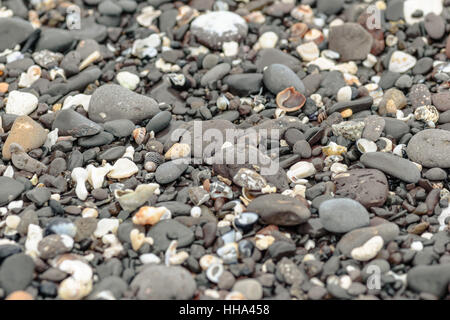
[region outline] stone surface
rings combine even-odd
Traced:
[[[319,214],[322,225],[328,231],[336,233],[345,233],[358,228],[368,226],[369,222],[369,215],[366,209],[357,201],[347,198],[342,198],[338,199],[332,199],[322,202],[319,208]]]
[[[52,125],[52,130],[58,128],[58,134],[61,136],[69,135],[77,138],[87,136],[91,136],[97,134],[104,129],[98,124],[90,120],[72,109],[67,109],[58,112],[55,120]]]
[[[0,271],[0,284],[7,294],[8,294],[17,290],[23,290],[30,284],[33,277],[34,264],[33,260],[30,256],[20,253],[9,257],[5,260],[1,266]]]
[[[409,159],[426,167],[450,168],[450,132],[446,130],[434,129],[429,129],[420,132],[413,136],[409,142],[406,150],[408,155]]]
[[[330,29],[329,40],[329,49],[330,49],[339,53],[342,61],[361,60],[365,60],[370,51],[372,46],[373,38],[361,25],[354,23],[346,23],[342,25],[333,27]]]
[[[293,87],[301,93],[305,93],[305,87],[303,83],[295,73],[288,67],[282,64],[272,64],[265,69],[264,72],[263,80],[266,87],[268,89],[275,95],[281,91],[289,87]]]
[[[33,31],[32,25],[27,21],[18,17],[13,17],[9,18],[0,18],[0,51],[4,51],[6,49],[12,49],[15,45],[20,44],[28,38]]]

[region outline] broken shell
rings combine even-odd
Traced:
[[[153,183],[148,184],[141,184],[136,187],[135,191],[129,190],[123,190],[115,189],[114,194],[119,203],[124,210],[129,212],[133,211],[144,204],[154,194],[159,195],[160,191],[159,188],[159,184]]]
[[[379,138],[379,140],[383,140],[385,143],[385,144],[384,148],[383,148],[378,151],[383,152],[388,152],[392,151],[393,145],[392,146],[392,141],[389,139],[384,137],[380,137],[382,138]]]
[[[317,59],[319,56],[320,51],[315,42],[311,41],[300,45],[296,48],[297,53],[301,56],[303,60],[308,62]]]
[[[290,13],[292,17],[298,20],[300,20],[306,23],[311,23],[314,16],[314,12],[309,5],[300,5],[296,7],[292,9]]]
[[[155,207],[145,206],[141,208],[137,212],[132,219],[133,223],[140,225],[153,225],[164,219],[171,219],[171,211],[164,207]]]
[[[136,21],[142,26],[146,27],[150,27],[152,24],[153,20],[154,20],[160,16],[162,12],[159,10],[155,10],[152,6],[148,6],[144,8],[143,7],[141,14],[136,17]]]
[[[178,8],[178,15],[177,13],[176,19],[178,26],[182,26],[190,22],[191,20],[199,15],[199,13],[196,9],[191,7],[187,5],[184,5]]]
[[[347,152],[347,148],[344,146],[339,145],[334,142],[330,142],[328,146],[322,147],[322,153],[326,155],[327,156],[336,155],[340,155],[346,152]]]
[[[253,226],[258,220],[259,218],[258,214],[250,212],[243,212],[243,213],[236,217],[235,216],[234,222],[235,226],[245,231],[250,230]]]
[[[124,158],[128,158],[129,160],[133,160],[134,156],[134,154],[135,150],[133,146],[132,147],[131,145],[127,147],[125,152],[123,156],[121,157]]]
[[[416,109],[414,113],[415,119],[417,120],[421,120],[425,122],[429,122],[430,121],[434,123],[436,123],[439,119],[439,113],[437,109],[432,105],[424,105],[426,106],[421,106]]]
[[[88,192],[86,188],[85,183],[87,181],[88,177],[88,172],[86,169],[79,167],[73,169],[71,176],[72,180],[76,183],[75,193],[79,199],[84,201],[87,197],[88,196]]]
[[[144,142],[146,135],[146,128],[142,127],[140,128],[138,128],[134,129],[132,135],[135,141],[138,145],[140,145]]]
[[[116,233],[120,223],[119,219],[113,218],[103,218],[98,221],[96,229],[93,234],[95,237],[100,238],[109,233]]]
[[[96,218],[98,217],[98,213],[97,209],[93,208],[84,208],[81,214],[83,218]]]
[[[267,235],[256,235],[256,238],[255,245],[257,248],[257,249],[262,251],[267,249],[275,242],[275,238],[273,236]]]
[[[356,260],[361,261],[368,261],[374,258],[383,247],[384,243],[383,238],[378,235],[373,237],[367,241],[361,246],[353,249],[351,252],[351,257]]]
[[[308,30],[308,25],[304,23],[300,22],[298,23],[296,23],[290,27],[291,38],[295,38],[292,40],[297,40],[303,38],[303,37]]]
[[[65,300],[77,300],[81,299],[86,296],[91,292],[92,288],[92,282],[93,272],[91,267],[86,263],[76,258],[71,255],[63,255],[56,261],[55,266],[62,271],[71,274],[71,276],[62,281],[59,287],[58,292],[59,297]]]
[[[211,265],[218,264],[223,264],[223,263],[222,259],[221,259],[216,256],[209,254],[202,256],[199,261],[200,266],[202,269],[203,270],[207,270]]]
[[[165,157],[166,160],[172,160],[177,159],[184,158],[190,155],[191,149],[190,145],[183,143],[176,143],[166,152]]]
[[[112,166],[111,165],[107,163],[106,165],[99,167],[95,167],[94,165],[90,164],[88,165],[86,169],[88,173],[88,180],[94,190],[102,187],[104,180],[105,176],[112,170]]]
[[[186,251],[183,251],[179,252],[169,258],[169,264],[172,265],[180,265],[186,261],[188,259],[189,255]]]
[[[221,275],[223,274],[224,270],[224,269],[223,265],[219,263],[216,263],[209,266],[206,272],[206,275],[209,280],[214,283],[218,283]]]
[[[103,254],[103,258],[110,259],[117,256],[122,252],[123,248],[123,247],[116,235],[112,234],[107,234],[102,237],[102,241],[105,245],[109,246],[104,250]]]
[[[224,95],[222,95],[217,99],[216,104],[216,105],[219,110],[225,110],[227,109],[230,102],[229,101]]]
[[[58,289],[58,295],[61,299],[66,300],[79,300],[85,297],[91,292],[92,288],[92,281],[86,282],[82,282],[78,281],[72,277],[70,277],[62,281]]]
[[[170,265],[170,261],[171,257],[172,257],[176,254],[177,244],[178,246],[178,241],[176,240],[172,240],[169,245],[165,253],[165,265],[168,266]]]
[[[313,164],[309,162],[303,161],[301,161],[297,163],[290,167],[289,171],[287,173],[288,178],[294,183],[296,183],[301,179],[309,177],[315,174],[316,170]]]
[[[139,84],[140,80],[139,76],[133,73],[126,71],[121,71],[116,75],[116,79],[119,84],[123,87],[133,91],[136,89]]]
[[[101,54],[100,51],[97,50],[93,52],[80,63],[79,70],[81,71],[88,67],[91,64],[95,62],[101,58]]]
[[[357,148],[362,154],[371,152],[375,152],[377,151],[377,147],[376,143],[367,139],[358,139],[356,143]]]
[[[248,14],[249,15],[244,16],[244,19],[248,22],[260,24],[262,24],[264,23],[266,19],[264,15],[263,15],[261,11],[254,11]]]
[[[18,85],[19,87],[23,88],[27,88],[29,87],[36,81],[41,77],[41,72],[42,72],[40,67],[36,65],[34,65],[29,67],[26,73],[22,73],[19,80]]]
[[[304,103],[305,105],[306,100],[305,96],[297,91],[296,91],[294,87],[290,87],[283,90],[277,94],[276,101],[278,107],[284,111],[289,112],[293,112],[298,110],[303,107]]]
[[[33,224],[29,224],[27,232],[27,236],[25,244],[25,253],[30,256],[34,259],[38,257],[39,257],[38,245],[39,243],[43,238],[43,229],[37,225]]]
[[[130,231],[130,237],[131,243],[133,250],[138,251],[140,248],[145,242],[145,234],[140,232],[139,231],[138,229],[134,229]]]
[[[309,42],[311,41],[318,45],[322,43],[324,40],[324,36],[322,32],[319,30],[314,28],[307,31],[304,36],[304,40],[307,42]]]
[[[115,163],[111,171],[106,175],[110,178],[117,179],[123,179],[128,178],[137,173],[139,170],[135,163],[129,159],[127,158],[119,158]]]
[[[161,39],[159,35],[155,33],[153,34],[152,34],[148,37],[143,39],[139,39],[134,42],[132,48],[132,54],[140,58],[148,57],[150,58],[155,57],[158,53],[157,49],[155,49],[161,45]]]
[[[241,168],[235,175],[233,178],[233,182],[241,187],[245,188],[251,191],[260,191],[263,187],[267,185],[267,183],[266,179],[259,174],[253,170],[246,168]]]
[[[393,154],[394,154],[398,156],[403,157],[403,151],[406,147],[406,145],[404,144],[400,144],[396,146],[393,150]]]
[[[171,73],[167,75],[167,76],[171,83],[173,88],[179,90],[184,90],[189,89],[190,85],[190,81],[184,76],[186,75],[174,73]]]
[[[263,33],[260,37],[257,43],[258,49],[265,49],[274,48],[279,39],[278,35],[274,32],[270,31]]]

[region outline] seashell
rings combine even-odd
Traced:
[[[211,265],[218,264],[223,264],[223,261],[219,258],[216,256],[209,254],[202,256],[199,261],[200,266],[204,271],[208,269]]]
[[[120,223],[119,219],[113,218],[104,218],[98,221],[96,229],[93,234],[95,237],[100,238],[109,233],[116,233]]]
[[[314,28],[309,30],[304,34],[304,37],[303,37],[306,42],[310,42],[311,41],[318,45],[322,43],[324,40],[324,36],[322,32],[319,30]]]
[[[97,50],[93,52],[80,63],[79,70],[81,71],[88,67],[90,65],[95,62],[101,58],[101,54],[100,51]]]
[[[224,95],[222,95],[217,99],[216,104],[217,108],[220,110],[226,110],[228,107],[230,102],[229,101]]]
[[[351,101],[352,97],[352,88],[349,86],[344,86],[338,90],[337,97],[337,101],[340,102],[346,102]]]
[[[388,152],[392,151],[393,145],[392,146],[392,141],[389,139],[384,137],[380,137],[379,140],[383,140],[385,143],[385,147],[379,150],[381,152]]]
[[[97,218],[98,216],[98,210],[94,208],[84,208],[81,214],[83,218]]]
[[[363,66],[364,66],[370,69],[371,68],[377,63],[377,58],[373,55],[369,53],[366,59],[366,60],[363,61]]]
[[[396,146],[393,150],[393,154],[394,154],[400,157],[403,157],[403,151],[406,147],[406,145],[404,144],[400,144]]]
[[[193,19],[199,15],[199,14],[198,10],[187,5],[182,6],[178,8],[178,13],[176,17],[177,24],[178,26],[182,26],[188,23]]]
[[[263,24],[264,23],[266,19],[264,15],[261,11],[254,11],[243,17],[249,23]]]
[[[305,105],[306,100],[305,96],[297,91],[296,91],[294,87],[290,87],[283,90],[277,94],[276,99],[277,106],[284,111],[289,112],[293,112],[298,110],[303,107],[304,103]]]
[[[4,170],[3,176],[13,178],[14,176],[14,169],[11,165],[7,166],[5,172]],[[34,176],[36,176],[36,179],[37,177],[36,173]],[[38,183],[34,184],[35,185]]]
[[[319,58],[319,54],[320,52],[315,42],[311,41],[300,45],[296,48],[297,53],[301,56],[303,60],[309,62]]]
[[[217,253],[220,258],[222,258],[223,262],[223,263],[228,264],[236,263],[238,259],[239,254],[238,245],[235,241],[231,243],[227,243],[223,246],[218,249],[217,248]]]
[[[176,254],[171,256],[169,260],[169,265],[180,265],[184,263],[189,257],[189,255],[186,251],[182,251],[177,253]]]
[[[38,245],[39,243],[43,238],[43,229],[37,225],[33,224],[29,224],[27,232],[27,236],[25,244],[25,253],[30,256],[34,259],[39,257]]]
[[[335,68],[335,63],[334,61],[324,57],[320,57],[308,63],[307,66],[311,65],[315,65],[319,67],[319,69],[323,71],[332,70]]]
[[[293,40],[297,40],[303,38],[303,37],[306,33],[308,30],[308,25],[304,23],[300,22],[292,25],[289,30],[290,30],[291,39]]]
[[[197,206],[193,206],[195,207],[192,207],[190,211],[190,215],[195,218],[199,218],[201,216],[202,212],[201,208]]]
[[[178,90],[185,90],[189,88],[190,87],[190,83],[187,79],[183,74],[171,73],[167,75],[172,85],[172,87]]]
[[[150,27],[152,24],[153,20],[154,20],[160,16],[162,12],[160,10],[156,10],[151,6],[147,6],[142,9],[141,14],[136,17],[136,20],[141,26],[146,27]]]
[[[277,43],[279,38],[277,34],[275,32],[269,31],[264,33],[259,37],[257,44],[257,49],[264,49],[273,48],[275,47]]]
[[[275,242],[275,238],[273,236],[267,235],[256,235],[256,239],[255,244],[256,248],[261,251],[266,250]]]
[[[18,85],[19,87],[23,88],[27,88],[29,87],[36,81],[41,77],[42,72],[40,67],[36,65],[34,65],[29,67],[26,73],[22,73],[19,80]]]
[[[9,229],[11,229],[16,230],[21,220],[20,216],[16,215],[10,215],[5,219],[6,225]]]
[[[206,275],[208,279],[209,280],[214,283],[218,283],[220,278],[224,271],[224,268],[222,264],[216,263],[211,265],[210,265],[206,271]]]
[[[226,295],[225,300],[247,300],[247,298],[240,292],[236,291],[232,291]]]
[[[133,160],[134,156],[134,154],[135,150],[133,146],[131,146],[131,145],[127,147],[123,156],[121,157],[124,158],[128,158],[129,160]]]
[[[170,259],[176,254],[177,244],[178,246],[178,241],[176,240],[172,240],[169,245],[165,253],[165,265],[168,266],[170,265]]]
[[[103,258],[110,259],[117,256],[122,252],[123,248],[123,247],[116,235],[112,234],[107,234],[102,237],[102,241],[105,245],[109,246],[104,250],[103,254]]]
[[[129,190],[118,190],[118,189],[114,191],[114,195],[123,209],[126,211],[132,212],[133,211],[144,204],[144,203],[148,201],[153,194],[160,195],[159,184],[155,183],[151,183],[149,184],[141,184],[136,187],[135,191]]]
[[[35,30],[41,27],[41,23],[39,19],[39,15],[38,15],[37,11],[33,10],[29,10],[28,13],[28,19]]]
[[[132,219],[133,223],[140,225],[153,225],[157,223],[163,219],[171,219],[171,211],[164,207],[155,207],[145,206],[140,208],[138,212],[136,213]]]
[[[358,77],[348,73],[343,73],[343,76],[345,81],[347,85],[354,85],[361,86],[361,84]],[[335,70],[339,69],[340,68],[336,67]],[[374,99],[377,99],[377,97],[374,97]],[[383,98],[380,98],[380,102],[381,100]]]
[[[250,212],[243,212],[243,213],[236,217],[235,216],[234,222],[235,226],[246,231],[250,230],[258,220],[259,218],[258,214]]]
[[[58,67],[54,67],[56,68],[51,69],[49,73],[49,75],[51,80],[55,80],[58,76],[65,80],[66,80],[65,72],[64,69]]]
[[[183,158],[187,157],[190,155],[191,149],[190,145],[183,143],[175,143],[166,153],[164,157],[165,157],[166,160],[171,160]]]
[[[126,71],[121,71],[116,75],[116,79],[119,84],[123,87],[133,91],[138,87],[140,80],[139,76],[133,73]]]
[[[55,145],[58,139],[58,133],[59,129],[57,128],[53,129],[55,130],[50,131],[47,135],[46,141],[44,142],[44,146],[48,148],[49,149],[51,149],[52,146]]]
[[[123,179],[128,178],[137,173],[139,170],[135,163],[129,159],[127,158],[121,158],[116,161],[111,170],[107,175],[109,178],[118,179]]]
[[[66,300],[80,300],[89,294],[92,290],[92,281],[84,282],[78,281],[72,277],[70,277],[62,281],[58,289],[58,295],[61,299]]]
[[[170,63],[165,62],[162,58],[159,58],[155,63],[155,67],[163,72],[167,73],[170,72],[177,72],[181,70],[179,66],[175,64],[173,65]]]
[[[383,238],[378,235],[373,237],[367,241],[361,246],[353,249],[351,252],[351,257],[356,260],[361,261],[368,261],[374,258],[383,247],[384,243]]]
[[[421,106],[416,109],[414,113],[415,119],[417,120],[421,120],[425,122],[429,122],[430,121],[434,123],[436,123],[439,119],[439,113],[437,109],[432,105],[424,105],[426,106]]]
[[[342,173],[348,171],[348,166],[344,164],[335,162],[331,165],[330,170],[333,174],[337,174]]]
[[[391,47],[395,46],[398,42],[398,38],[395,36],[391,34],[390,34],[386,37],[385,41],[386,45],[390,47]]]
[[[210,194],[212,199],[223,198],[221,197],[231,199],[233,198],[233,193],[230,187],[224,183],[220,181],[217,181],[210,184]]]
[[[233,182],[241,187],[245,188],[252,191],[260,191],[263,187],[267,185],[267,180],[255,171],[247,168],[242,168],[234,175],[233,180]]]
[[[86,169],[79,167],[75,168],[74,168],[71,174],[72,179],[76,184],[75,192],[78,198],[83,201],[87,198],[88,194],[85,184],[88,178],[88,172]]]
[[[142,127],[141,127],[133,130],[132,135],[136,143],[139,145],[143,144],[146,136],[146,128]]]
[[[130,237],[131,243],[133,250],[138,251],[140,248],[145,242],[145,234],[140,232],[139,231],[138,229],[134,229],[130,231]]]
[[[362,154],[371,152],[375,152],[377,151],[377,147],[376,143],[367,139],[362,138],[362,139],[357,140],[356,143],[357,148]]]
[[[287,173],[288,178],[294,183],[297,183],[298,180],[301,179],[312,176],[316,173],[316,170],[313,164],[309,162],[303,161],[301,161],[297,163],[290,167],[289,171]]]
[[[19,290],[20,291],[15,291],[9,294],[5,299],[6,300],[34,300],[33,296],[29,293],[28,292]]]
[[[100,167],[96,167],[92,164],[89,164],[86,169],[88,174],[87,178],[93,189],[97,189],[102,187],[104,180],[105,176],[111,171],[113,167],[108,163],[105,165]]]
[[[290,15],[294,18],[298,20],[300,20],[306,23],[308,23],[312,22],[312,18],[314,17],[314,13],[310,6],[308,5],[299,5],[291,10]]]
[[[139,39],[134,42],[132,48],[132,54],[137,57],[142,58],[140,59],[147,57],[151,58],[157,56],[158,52],[156,48],[160,46],[161,44],[161,39],[159,35],[155,33],[144,39]]]

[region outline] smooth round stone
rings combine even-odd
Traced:
[[[429,266],[418,266],[413,268],[408,271],[407,275],[407,279],[408,287],[420,293],[424,292],[433,294],[439,298],[444,296],[448,289],[448,285],[450,281],[450,264],[446,263],[448,264],[444,264]]]
[[[411,55],[407,53],[400,51],[395,51],[391,56],[389,63],[389,71],[393,72],[402,73],[406,72],[412,68],[416,65],[417,59]]]
[[[386,136],[390,136],[398,140],[404,135],[408,133],[410,129],[408,125],[408,124],[401,120],[396,119],[387,117],[384,117],[385,122],[385,126],[384,131],[386,135]]]
[[[15,199],[24,191],[25,187],[22,183],[14,179],[8,177],[2,176],[0,176],[0,206],[6,205],[7,204]]]
[[[64,239],[61,235],[56,234],[52,234],[43,238],[38,245],[38,249],[41,258],[45,260],[53,258],[68,251],[72,248],[73,244],[73,240],[72,240],[66,236],[64,236],[68,238]]]
[[[36,51],[40,51],[45,49],[49,50],[53,52],[63,52],[69,49],[75,39],[73,35],[70,31],[56,28],[42,28],[40,36],[35,49]]]
[[[128,288],[128,283],[126,282],[121,278],[117,276],[109,276],[107,277],[102,279],[100,282],[96,283],[95,287],[93,288],[92,292],[89,297],[94,297],[98,294],[104,291],[110,291],[115,298],[117,299],[121,299],[123,295],[123,294]]]
[[[237,74],[229,75],[224,78],[223,82],[229,86],[229,90],[234,94],[242,96],[246,96],[256,93],[260,91],[262,85],[263,75],[259,73],[247,73],[245,74]]]
[[[372,238],[376,236],[381,236],[385,244],[393,240],[398,236],[400,231],[398,226],[393,223],[387,222],[371,227],[366,227],[353,230],[345,234],[338,243],[336,247],[338,249],[345,255],[350,258],[352,250],[363,245],[365,243]]]
[[[163,130],[169,125],[172,118],[171,112],[167,111],[161,111],[152,118],[148,123],[146,127],[146,131],[149,132],[154,131],[155,134]]]
[[[34,263],[32,258],[25,254],[20,253],[11,256],[6,259],[1,266],[0,271],[0,286],[5,290],[7,294],[19,290],[24,290],[31,282],[33,278],[34,267]]]
[[[273,64],[282,64],[288,67],[295,72],[300,70],[301,61],[293,56],[282,51],[278,49],[272,48],[265,49],[259,50],[256,60],[257,72],[263,72],[265,67],[267,67]]]
[[[276,95],[281,91],[289,87],[293,87],[301,93],[305,93],[305,87],[303,83],[299,77],[288,67],[282,64],[272,64],[264,70],[263,80],[265,85],[272,93]]]
[[[362,138],[367,139],[373,141],[375,141],[379,139],[385,127],[385,120],[381,117],[374,115],[370,115],[364,119],[365,126],[362,134]]]
[[[214,54],[208,54],[203,58],[202,63],[202,67],[205,69],[210,69],[216,66],[219,61],[220,57]]]
[[[405,74],[405,75],[400,76],[396,81],[395,84],[395,86],[401,89],[404,89],[411,88],[413,84],[413,80],[410,76]]]
[[[420,170],[418,168],[415,164],[408,160],[389,153],[379,152],[373,152],[369,153],[366,153],[361,156],[360,160],[366,167],[370,168],[377,169],[389,175],[397,178],[408,183],[417,183],[421,176]]]
[[[26,197],[38,206],[40,207],[43,205],[50,199],[51,193],[49,189],[45,187],[40,187],[38,188],[34,188],[34,189],[27,192],[26,193]]]
[[[184,172],[187,168],[189,166],[185,163],[181,163],[175,160],[173,161],[166,162],[158,166],[158,167],[155,173],[155,177],[156,181],[160,184],[167,184],[172,182],[178,179]]]
[[[344,0],[337,0],[333,1],[325,0],[318,0],[317,3],[317,7],[318,11],[327,15],[331,15],[336,14],[343,9]]]
[[[345,233],[358,228],[364,227],[369,225],[369,215],[366,209],[358,202],[354,200],[346,198],[341,198],[337,199],[332,199],[324,201],[319,208],[319,216],[322,224],[325,229],[331,232],[338,233]]]
[[[153,249],[158,252],[167,250],[172,240],[177,240],[178,242],[177,248],[182,248],[190,245],[194,240],[194,234],[191,229],[188,228],[175,220],[169,220],[161,220],[148,231],[147,236],[152,237],[154,241]]]
[[[435,167],[442,168],[450,168],[450,132],[446,130],[436,129],[427,129],[414,135],[409,142],[406,150],[408,155],[409,159],[422,165],[431,168]]]
[[[108,161],[108,162],[116,160],[123,156],[126,150],[126,147],[122,146],[116,146],[118,147],[113,147],[106,150],[100,153],[97,157],[97,158],[99,161],[104,160]]]
[[[411,89],[408,96],[410,104],[415,108],[418,107],[426,105],[430,105],[432,102],[431,98],[431,94],[428,88],[425,84],[415,84]]]
[[[191,23],[190,30],[199,42],[212,49],[220,49],[224,42],[236,41],[237,42],[246,37],[248,30],[246,21],[240,16],[234,13],[227,11],[213,11],[199,16]]]
[[[356,23],[346,23],[339,26],[335,26],[330,29],[329,38],[329,49],[338,52],[341,57],[341,61],[362,60],[366,59],[371,49],[373,40],[372,36],[360,25]]]
[[[149,265],[142,270],[133,280],[130,285],[130,289],[136,292],[137,299],[142,300],[167,300],[171,299],[180,300],[192,299],[196,289],[196,283],[192,275],[185,268],[178,266]]]
[[[443,169],[439,168],[433,168],[426,171],[426,173],[424,175],[425,178],[430,180],[435,181],[443,180],[447,178],[447,174]]]
[[[160,111],[157,103],[153,98],[135,93],[119,85],[111,84],[105,84],[95,90],[91,97],[88,114],[91,120],[101,123],[114,120],[123,119],[127,119],[137,123],[145,119],[151,118],[157,114]]]
[[[262,298],[263,296],[263,289],[261,283],[254,279],[244,279],[242,280],[238,280],[233,286],[232,291],[240,292],[241,293],[249,300],[258,300]]]
[[[2,155],[5,159],[9,160],[11,158],[10,147],[11,143],[16,143],[23,147],[25,152],[41,147],[45,142],[47,137],[48,131],[43,128],[39,123],[27,116],[21,116],[16,118],[10,131],[8,137],[5,142],[2,149]]]
[[[423,59],[418,60],[415,66],[412,71],[414,75],[424,75],[428,73],[433,67],[433,59],[432,59],[428,57],[421,58]]]
[[[14,91],[10,92],[8,96],[8,100],[5,109],[6,113],[10,114],[19,115],[17,116],[27,115],[34,111],[37,107],[38,103],[38,99],[35,95],[31,93],[14,90]]]
[[[103,131],[98,134],[93,136],[79,138],[78,140],[78,144],[83,147],[87,148],[91,148],[108,144],[112,143],[114,140],[114,136],[106,131]]]
[[[335,194],[340,197],[350,198],[357,201],[367,208],[374,207],[381,207],[386,201],[389,189],[386,177],[381,171],[374,169],[355,169],[342,173],[340,173],[334,176],[334,180],[336,185],[336,190]]]
[[[126,137],[130,136],[135,128],[135,126],[133,122],[129,120],[125,119],[118,119],[120,120],[116,120],[105,122],[103,126],[105,131],[106,131],[114,135],[115,137],[120,138]]]
[[[217,65],[211,69],[205,74],[203,76],[200,82],[202,87],[203,86],[208,86],[213,83],[221,79],[226,75],[228,74],[231,69],[231,65],[227,63],[222,63]]]
[[[52,130],[58,128],[58,135],[63,136],[72,136],[76,138],[87,136],[91,136],[99,133],[103,128],[98,124],[90,120],[72,109],[66,109],[58,112],[55,120],[52,125]]]
[[[14,244],[2,244],[4,245],[0,245],[0,266],[4,259],[5,259],[12,255],[22,252],[22,248],[18,245]]]
[[[98,7],[98,9],[101,14],[113,16],[117,16],[121,14],[122,13],[122,9],[119,5],[112,1],[106,0],[108,1],[102,1]]]
[[[445,92],[440,92],[432,95],[432,102],[433,104],[439,111],[444,112],[450,110],[450,91],[443,91]]]
[[[23,19],[17,17],[5,18],[0,18],[0,51],[4,51],[6,49],[13,49],[15,45],[19,44],[26,40],[30,36],[34,29],[31,24],[27,21]]]
[[[266,224],[273,224],[281,226],[291,226],[300,224],[306,221],[310,216],[310,211],[303,203],[295,198],[290,197],[279,194],[270,194],[266,195],[260,196],[253,200],[247,208],[247,211],[257,213]]]
[[[123,72],[119,72],[116,76],[117,81],[121,86],[130,90],[135,90],[139,84],[140,80],[139,76],[133,73],[126,71],[121,71]]]
[[[407,104],[407,99],[403,92],[395,88],[391,88],[385,92],[384,96],[379,105],[378,112],[380,115],[384,116],[389,113],[395,115],[397,110],[403,109]]]

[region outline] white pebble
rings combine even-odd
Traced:
[[[94,237],[101,238],[105,235],[111,232],[111,233],[115,233],[117,230],[119,226],[119,220],[115,218],[106,218],[102,219],[98,222],[97,227],[94,233]]]
[[[232,41],[230,42],[224,42],[222,48],[225,56],[230,57],[236,56],[237,55],[239,50],[239,46],[237,42],[236,41]]]
[[[34,111],[37,107],[38,103],[38,99],[34,94],[29,93],[15,90],[9,93],[8,99],[5,110],[7,114],[12,114],[20,116],[24,115],[28,115]]]
[[[133,73],[125,71],[124,71],[117,73],[116,79],[121,86],[126,88],[130,90],[135,90],[137,87],[140,81],[139,76]]]
[[[380,236],[374,236],[366,242],[361,246],[353,249],[351,252],[351,257],[356,260],[361,261],[368,261],[374,258],[382,248],[384,244],[383,238]]]
[[[190,212],[191,216],[195,218],[199,218],[201,215],[201,208],[197,206],[193,206],[195,207],[192,207]]]
[[[337,101],[340,102],[346,102],[351,101],[352,94],[352,90],[350,86],[345,86],[341,88],[340,88],[337,94]]]
[[[402,73],[406,72],[412,68],[416,65],[417,59],[411,55],[407,53],[400,51],[395,51],[391,56],[389,63],[389,71],[393,72]]]
[[[306,178],[311,176],[315,174],[316,170],[313,164],[309,162],[304,161],[300,161],[292,166],[291,167],[287,173],[288,178],[293,182],[296,183],[300,179]]]
[[[421,241],[413,241],[411,244],[410,248],[413,250],[418,251],[422,251],[423,247],[423,245]]]
[[[142,263],[145,264],[158,264],[162,261],[161,260],[159,257],[152,253],[145,253],[147,254],[142,254],[139,258]]]
[[[275,32],[269,31],[264,33],[260,36],[260,37],[258,41],[259,48],[264,49],[270,48],[274,48],[275,47],[277,42],[278,42],[278,36]]]

